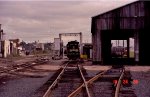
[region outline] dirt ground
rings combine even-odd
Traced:
[[[47,79],[53,75],[58,69],[62,67],[62,65],[61,64],[66,61],[67,61],[66,59],[62,60],[52,60],[50,57],[50,60],[46,63],[39,65],[32,66],[28,68],[22,70],[12,71],[8,72],[10,73],[0,73],[0,97],[27,97],[37,89],[43,84],[47,81]],[[133,79],[138,79],[139,83],[138,85],[134,86],[133,87],[137,93],[138,96],[138,92],[140,89],[140,85],[144,85],[145,86],[149,83],[150,79],[149,78],[145,79],[147,75],[148,77],[150,73],[150,66],[125,66],[125,70],[130,71],[132,71],[131,72]],[[0,69],[1,71],[10,67],[15,64],[20,64],[28,62],[28,63],[33,61],[37,59],[37,57],[32,56],[28,56],[28,57],[16,59],[15,60],[5,59],[0,59]],[[84,69],[88,71],[93,71],[97,73],[99,71],[107,70],[107,69],[111,68],[111,66],[93,65],[91,61],[85,61],[83,64]],[[25,90],[20,91],[21,86],[23,88],[25,88]],[[17,87],[19,88],[15,90],[15,87]],[[145,77],[143,77],[143,74],[146,75]],[[12,96],[10,95],[15,95],[14,94],[18,96]],[[150,90],[150,88],[147,88],[147,90]],[[10,92],[9,89],[12,89]],[[143,96],[141,95],[141,97],[145,97]],[[11,91],[16,90],[13,92]],[[22,95],[24,96],[19,96]],[[23,85],[24,84],[26,85]]]

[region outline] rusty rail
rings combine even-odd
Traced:
[[[63,68],[59,75],[57,77],[51,85],[46,92],[43,97],[50,97],[50,95],[52,91],[52,90],[56,85],[61,78],[61,77],[63,74],[67,66],[70,62],[70,60]]]
[[[88,87],[87,83],[83,74],[80,66],[79,67],[79,63],[78,66],[82,79],[84,83],[84,84],[88,97],[91,97]]]
[[[91,84],[99,78],[103,76],[103,74],[104,74],[109,70],[105,70],[107,71],[104,71],[98,74],[92,78],[90,80],[86,81],[87,87],[90,83]],[[79,94],[82,89],[85,85],[84,83],[81,85],[75,90],[70,94],[69,95],[68,97],[74,97],[78,94]]]
[[[119,97],[120,85],[121,87],[122,80],[124,75],[125,69],[123,68],[121,75],[119,78],[116,88],[115,93],[115,97]]]
[[[24,62],[20,65],[14,65],[13,67],[9,68],[5,67],[8,69],[2,68],[5,70],[1,70],[0,73],[11,73],[11,74],[17,71],[25,69],[36,65],[45,63],[47,61],[42,61],[40,60],[36,62],[35,61],[27,62],[24,63]]]

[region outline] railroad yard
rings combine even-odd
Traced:
[[[23,0],[22,2],[14,0],[0,1],[0,79],[0,97],[150,97],[150,56],[150,46],[148,46],[149,41],[150,23],[150,1],[146,0],[93,0],[69,0],[71,1],[63,0],[48,0],[44,1],[40,0]]]
[[[118,97],[150,97],[149,90],[150,92],[149,84],[150,86],[150,67],[148,66],[124,66],[124,69],[121,67],[116,66],[92,65],[92,62],[90,61],[85,60],[84,62],[71,62],[66,59],[56,60],[52,60],[51,57],[47,56],[43,56],[39,57],[32,56],[32,57],[23,58],[23,59],[16,60],[13,62],[6,61],[1,59],[1,63],[3,63],[3,65],[1,65],[0,84],[0,97],[113,97],[119,94],[120,96]],[[116,89],[119,85],[116,83],[119,83],[119,79],[122,73],[122,70],[124,70],[124,73],[121,79],[121,84],[117,94]]]

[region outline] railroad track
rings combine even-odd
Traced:
[[[98,78],[102,77],[103,74],[107,72],[108,71],[103,71],[105,72],[102,72],[93,77],[87,81],[85,80],[83,84],[78,87],[78,88],[68,95],[68,97],[75,97],[80,93],[83,88],[83,87],[87,87],[86,88],[87,97],[92,97],[88,88],[88,86],[98,79]]]
[[[60,90],[55,88],[63,87],[64,88],[64,92],[66,92],[62,95],[60,96],[62,97],[66,97],[66,95],[67,95],[76,88],[83,82],[85,82],[84,74],[82,73],[84,73],[81,66],[80,67],[79,62],[75,61],[69,61],[69,62],[62,66],[62,69],[56,78],[52,83],[46,92],[43,97],[45,97],[56,96],[54,95],[58,93],[54,93],[59,91]],[[69,87],[67,87],[67,83],[69,83],[68,86]],[[76,83],[76,85],[72,85],[75,83]],[[65,88],[66,86],[67,88]]]
[[[9,67],[1,67],[0,70],[0,74],[5,73],[10,73],[18,71],[31,67],[39,64],[43,64],[47,62],[48,62],[48,60],[41,58],[39,58],[34,61],[24,63],[20,64],[16,64]]]
[[[99,73],[91,78],[86,80],[86,77],[84,75],[82,65],[77,64],[76,66],[77,66],[79,72],[78,75],[80,75],[80,81],[81,79],[83,80],[79,82],[81,83],[80,84],[76,83],[71,83],[73,84],[77,84],[79,85],[75,87],[73,88],[69,90],[71,91],[67,91],[69,93],[65,93],[66,91],[63,92],[66,94],[64,95],[63,93],[59,92],[57,92],[53,93],[55,89],[60,87],[61,88],[64,90],[66,89],[64,88],[68,88],[68,87],[64,87],[60,85],[57,85],[63,80],[63,76],[64,76],[69,63],[67,63],[63,68],[57,77],[50,86],[46,92],[43,97],[57,97],[61,95],[61,97],[119,97],[120,91],[125,73],[125,69],[123,68],[111,68],[105,71],[103,71]],[[103,90],[99,93],[101,94],[97,93],[97,94],[92,91],[97,89],[97,87],[99,88],[103,88],[105,85],[103,82],[108,82],[109,84],[107,85],[106,83],[106,88],[107,86],[106,90]],[[102,91],[109,91],[109,93],[107,92],[105,92],[111,95],[104,94],[106,93]],[[64,81],[68,82],[70,80],[68,78],[68,81],[66,80]],[[131,95],[129,96],[124,96],[127,97],[132,97]],[[101,86],[99,86],[97,85],[101,83]],[[71,77],[71,72],[70,75]],[[116,82],[117,79],[117,84]],[[96,90],[99,91],[101,90]],[[133,97],[135,97],[134,95]],[[101,80],[103,81],[100,81]],[[61,94],[58,94],[59,93]]]
[[[86,81],[71,93],[66,97],[83,97],[85,96],[83,92],[83,88],[86,88],[86,95],[87,93],[86,97],[119,97],[120,91],[121,87],[122,89],[122,84],[128,84],[124,80],[125,73],[125,69],[123,68],[119,68],[113,69],[115,68],[111,68],[98,74]],[[134,93],[133,93],[126,95],[120,97],[136,97]],[[101,93],[95,92],[97,93],[92,93],[94,92],[90,90],[98,91]],[[109,85],[105,84],[103,82],[109,82]],[[112,89],[112,84],[115,87],[113,88]],[[104,88],[105,86],[106,85],[107,88]],[[101,82],[101,86],[100,84]],[[97,83],[99,84],[96,84]],[[96,88],[93,88],[94,87]]]

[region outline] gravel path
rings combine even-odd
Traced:
[[[6,82],[7,83],[1,86],[0,87],[0,97],[29,97],[34,94],[36,90],[42,86],[54,73],[53,72],[51,73],[47,76],[42,78],[23,78],[11,80]]]
[[[138,83],[137,84],[133,83],[133,89],[136,91],[134,91],[137,96],[138,97],[150,97],[150,71],[144,72],[140,71],[142,72],[137,72],[133,71],[131,72],[132,76],[133,81],[134,80],[138,80]]]

